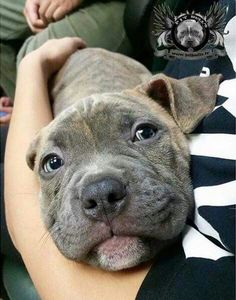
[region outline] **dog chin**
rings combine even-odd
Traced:
[[[113,236],[95,247],[91,252],[87,260],[88,263],[106,270],[113,271],[117,271],[133,267],[153,257],[152,256],[149,248],[141,239],[137,237],[123,236]]]

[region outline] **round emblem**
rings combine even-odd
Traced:
[[[199,50],[203,48],[207,44],[209,36],[209,29],[207,24],[205,20],[201,17],[195,14],[184,14],[179,16],[175,22],[174,26],[172,28],[171,33],[173,41],[177,48],[181,49],[182,51],[189,52],[194,52]]]

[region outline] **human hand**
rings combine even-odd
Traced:
[[[13,109],[11,105],[12,105],[9,97],[1,97],[0,100],[0,125],[4,124],[8,124],[11,118],[12,110]]]
[[[46,28],[48,24],[54,21],[60,20],[62,18],[68,13],[80,5],[81,0],[26,0],[26,1],[23,13],[32,32],[37,33]]]
[[[81,1],[82,0],[38,0],[40,1],[39,12],[40,19],[45,23],[43,24],[48,24],[54,21],[60,20],[61,19],[67,14],[80,5]]]
[[[38,63],[42,66],[44,73],[45,78],[48,79],[51,75],[59,70],[63,65],[70,55],[74,53],[76,50],[85,48],[86,44],[81,38],[75,37],[68,37],[60,39],[53,39],[49,40],[40,47],[34,51],[25,56],[23,60],[21,61],[20,66],[26,63],[33,64]]]
[[[39,32],[44,29],[47,25],[47,23],[46,23],[41,19],[39,14],[40,0],[26,0],[25,5],[23,12],[27,22],[32,32],[36,33]]]

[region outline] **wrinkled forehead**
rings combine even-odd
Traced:
[[[109,93],[101,95],[97,94],[80,100],[57,116],[49,126],[48,131],[48,140],[55,140],[59,141],[70,133],[70,135],[75,134],[80,134],[87,135],[91,134],[91,130],[98,132],[101,131],[116,131],[117,127],[121,131],[126,128],[131,127],[134,122],[139,118],[153,118],[154,116],[149,108],[149,104],[144,101],[138,101],[136,97],[120,94]]]
[[[177,28],[177,31],[181,31],[187,29],[201,29],[201,25],[199,24],[194,20],[187,20],[183,21]]]

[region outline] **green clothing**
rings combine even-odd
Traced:
[[[14,97],[16,74],[16,59],[18,64],[21,59],[28,53],[34,50],[50,39],[57,38],[78,36],[85,40],[89,47],[100,47],[109,50],[129,55],[131,54],[131,47],[127,38],[123,24],[123,16],[125,3],[118,1],[101,2],[97,1],[91,1],[85,0],[83,7],[64,17],[62,20],[49,24],[47,28],[34,36],[30,30],[23,15],[24,4],[25,0],[17,0],[13,1],[5,0],[1,0],[0,5],[0,64],[0,84],[6,94],[12,98]],[[22,45],[18,53],[19,47],[15,45]]]

